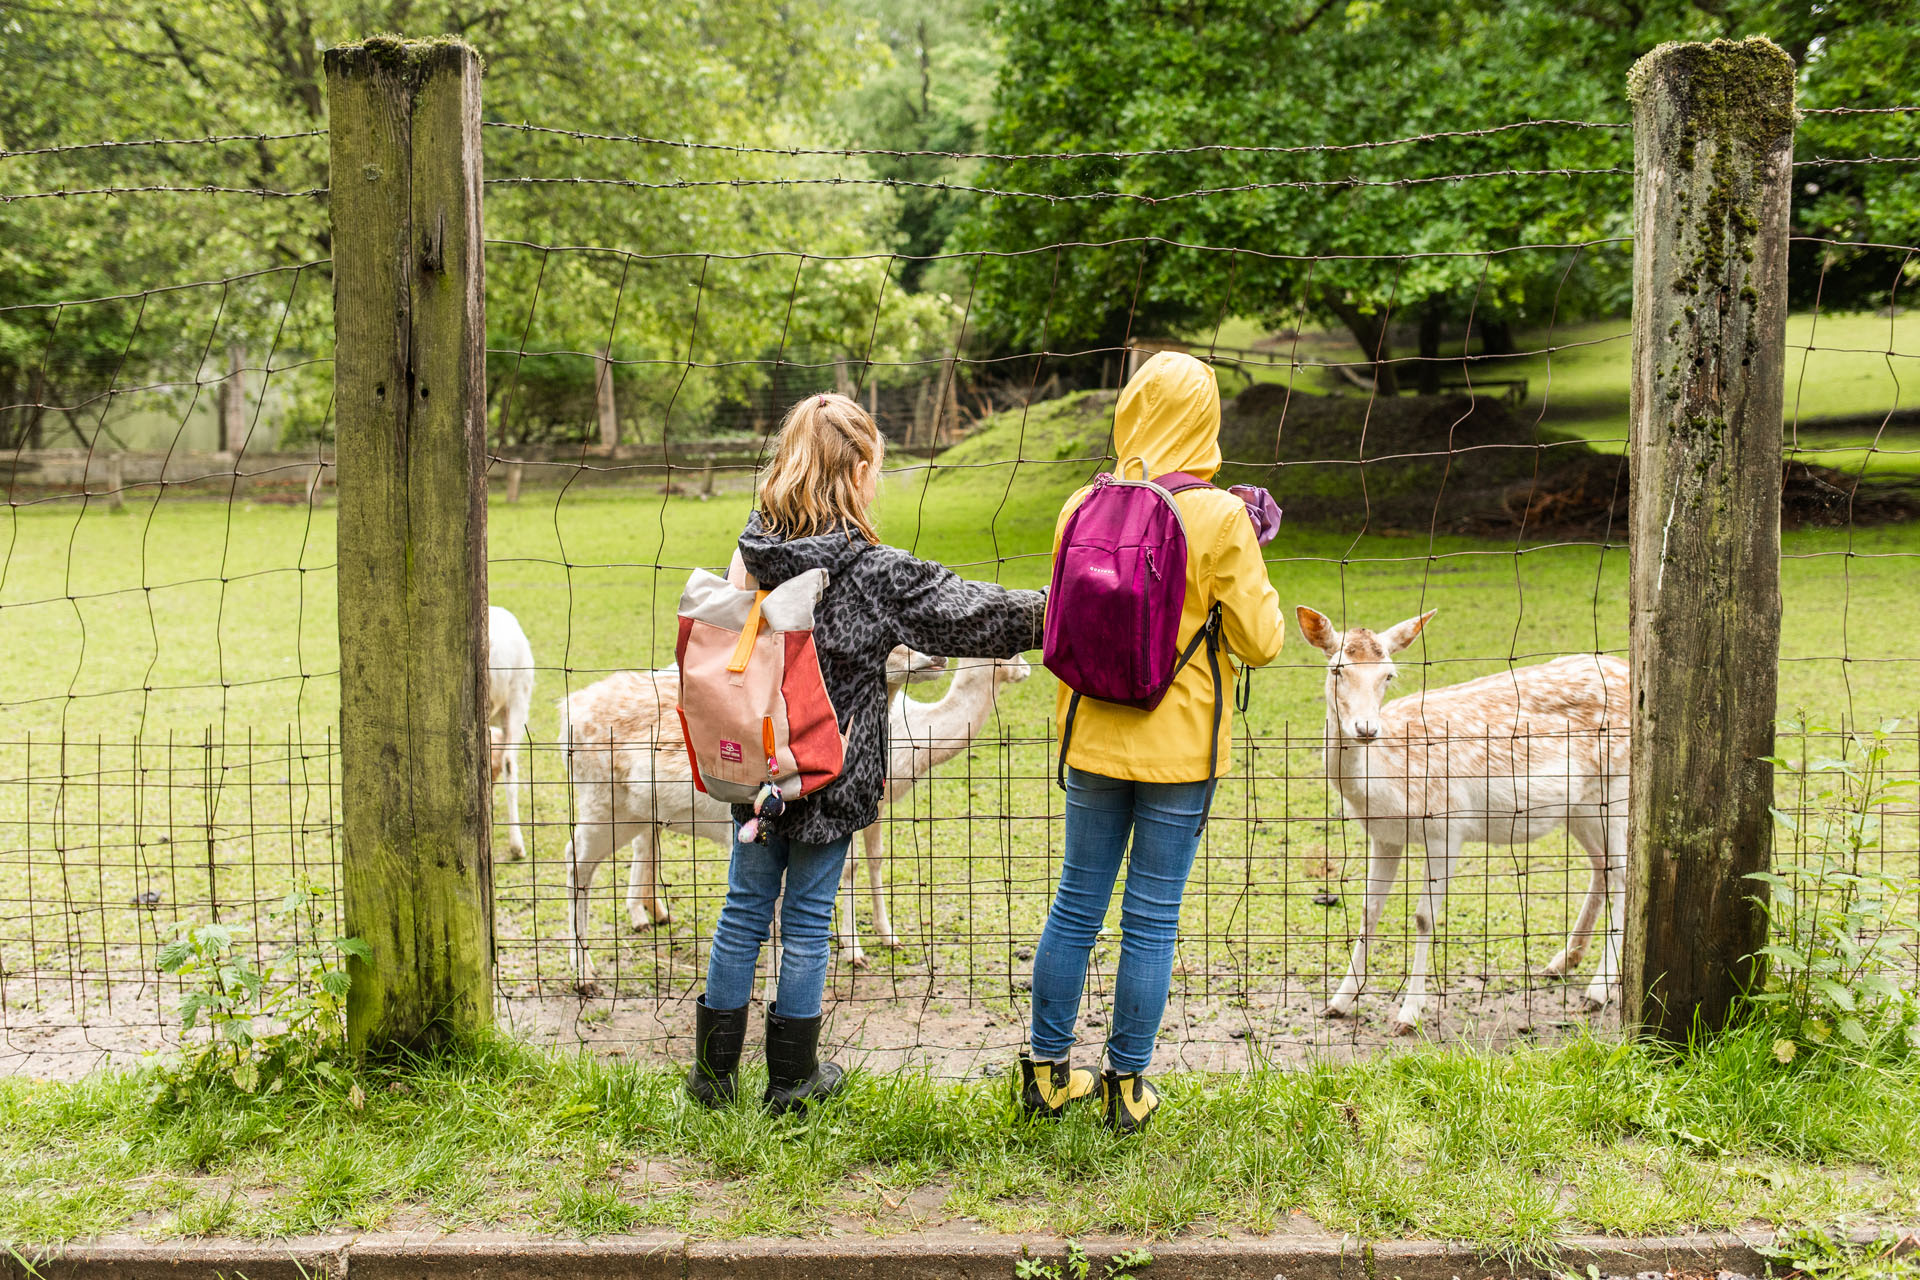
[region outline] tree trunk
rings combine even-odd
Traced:
[[[228,346],[228,374],[221,386],[218,399],[219,417],[219,437],[216,448],[221,451],[238,454],[247,443],[247,428],[244,371],[246,364],[246,351],[243,345],[235,343]]]
[[[1443,316],[1442,307],[1436,301],[1429,301],[1420,312],[1418,340],[1419,344],[1418,389],[1420,395],[1436,395],[1440,393],[1443,368],[1439,361]]]
[[[598,420],[600,443],[609,448],[617,445],[619,441],[619,428],[612,367],[610,359],[610,346],[603,346],[596,359],[596,404]]]
[[[1323,295],[1326,305],[1349,330],[1368,363],[1367,372],[1371,374],[1377,394],[1387,396],[1398,394],[1397,375],[1391,363],[1391,352],[1387,328],[1390,316],[1386,310],[1364,312],[1343,298],[1329,292]]]
[[[1483,321],[1480,326],[1483,346],[1482,354],[1490,356],[1509,356],[1515,354],[1516,348],[1509,321],[1501,320]]]

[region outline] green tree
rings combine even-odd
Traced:
[[[872,186],[737,187],[728,180],[867,175],[860,167],[625,140],[627,135],[761,145],[811,140],[813,119],[855,73],[836,48],[840,13],[812,0],[652,0],[639,4],[586,0],[566,6],[276,0],[142,0],[98,10],[87,0],[48,0],[0,17],[0,146],[15,152],[96,139],[299,133],[325,129],[324,48],[380,31],[464,35],[487,58],[486,117],[568,131],[486,129],[487,205],[490,374],[506,432],[555,436],[587,427],[567,406],[591,395],[595,352],[610,346],[623,394],[649,435],[699,421],[712,404],[765,376],[755,359],[787,349],[912,351],[950,338],[949,306],[882,288],[883,263],[823,291],[821,265],[737,255],[795,247],[816,255],[853,254],[884,244],[896,219],[892,193]],[[316,261],[320,267],[224,288],[88,308],[0,311],[0,403],[89,400],[126,366],[208,371],[205,354],[231,342],[323,357],[331,339],[325,198],[143,193],[0,204],[0,307],[115,294]],[[306,191],[327,186],[325,136],[193,146],[102,149],[0,159],[0,192],[160,185]],[[306,371],[303,430],[325,432],[326,367]],[[30,414],[0,415],[0,443],[16,442]],[[587,179],[559,184],[501,181],[531,178]],[[29,385],[61,380],[58,397]]]
[[[1192,147],[1327,144],[1349,149],[1280,154],[1226,150],[992,163],[983,184],[1060,196],[1106,190],[1157,196],[1161,201],[985,198],[958,238],[967,248],[1004,250],[1148,237],[1239,251],[1207,252],[1141,242],[992,261],[983,266],[983,317],[1002,346],[1114,346],[1129,333],[1157,336],[1245,313],[1277,326],[1319,320],[1344,324],[1367,359],[1392,357],[1387,321],[1421,318],[1423,346],[1469,314],[1496,351],[1503,328],[1625,307],[1627,246],[1591,243],[1629,235],[1631,136],[1627,130],[1545,126],[1372,148],[1364,143],[1534,119],[1625,122],[1625,70],[1661,40],[1772,32],[1803,62],[1803,100],[1914,98],[1912,67],[1916,36],[1906,0],[1873,0],[1837,6],[1805,0],[1542,4],[1524,0],[1324,0],[1119,3],[1115,0],[1006,0],[999,12],[1006,55],[988,144],[998,151],[1130,151]],[[1851,233],[1899,222],[1896,175],[1860,170],[1849,177],[1845,226]],[[1417,183],[1432,176],[1509,171],[1598,171]],[[1806,146],[1845,142],[1824,120],[1805,129]],[[1396,388],[1392,366],[1374,367],[1382,389]],[[1584,246],[1499,252],[1525,244]]]

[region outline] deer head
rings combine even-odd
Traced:
[[[948,659],[924,654],[905,645],[900,645],[889,651],[886,662],[886,682],[890,689],[897,689],[903,685],[930,682],[946,674]]]
[[[1302,635],[1328,656],[1324,695],[1330,724],[1340,739],[1368,743],[1379,737],[1382,727],[1382,701],[1398,670],[1392,656],[1407,647],[1437,611],[1429,611],[1378,633],[1360,626],[1340,633],[1326,616],[1306,606],[1298,606],[1296,613]]]

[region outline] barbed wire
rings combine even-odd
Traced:
[[[1155,205],[1217,195],[1246,193],[1278,189],[1320,190],[1324,189],[1395,188],[1499,178],[1577,177],[1631,175],[1631,169],[1611,168],[1507,169],[1389,179],[1350,178],[1259,182],[1204,188],[1158,196],[1122,191],[1102,191],[1062,194],[1006,189],[968,184],[883,177],[677,179],[658,181],[581,176],[550,177],[528,176],[485,179],[487,186],[583,185],[652,190],[813,186],[868,186],[917,189],[1059,203],[1119,200]]]
[[[308,130],[282,133],[258,133],[215,135],[192,138],[161,138],[130,140],[105,140],[92,142],[54,145],[16,150],[0,149],[0,160],[110,149],[127,149],[288,140],[328,136],[325,127]]]
[[[214,184],[204,184],[195,186],[154,184],[153,185],[63,189],[30,192],[0,193],[0,205],[33,200],[99,196],[115,196],[150,193],[185,194],[228,194],[267,198],[286,198],[303,199],[329,195],[329,188],[324,187],[301,190],[282,190],[266,188],[233,187]]]
[[[523,123],[487,120],[482,127],[534,134],[559,135],[577,140],[608,141],[681,149],[796,157],[807,156],[922,158],[1019,162],[1094,159],[1125,159],[1202,154],[1324,154],[1380,149],[1435,141],[1487,137],[1529,128],[1556,127],[1603,130],[1628,130],[1631,124],[1554,119],[1513,122],[1479,129],[1441,131],[1386,140],[1336,144],[1265,145],[1259,144],[1202,144],[1175,147],[1116,150],[1041,152],[980,152],[859,147],[760,146],[671,139],[637,134],[610,134]]]
[[[832,254],[781,248],[736,251],[688,250],[641,252],[607,246],[551,244],[512,238],[487,238],[484,243],[548,253],[591,253],[624,256],[651,262],[702,260],[741,262],[769,258],[787,258],[824,263],[896,261],[927,263],[979,257],[998,259],[1028,257],[1069,249],[1102,249],[1141,245],[1156,245],[1170,249],[1245,256],[1262,260],[1300,262],[1383,262],[1412,259],[1500,256],[1527,252],[1571,250],[1632,243],[1632,236],[1622,235],[1561,242],[1535,242],[1481,249],[1421,250],[1402,253],[1294,253],[1185,241],[1157,235],[1138,235],[1096,241],[1070,240],[1019,249],[973,249],[914,255],[881,250],[861,253]]]
[[[1820,157],[1794,161],[1793,168],[1886,164],[1920,164],[1920,156],[1894,156],[1886,157],[1870,154],[1862,157]]]
[[[1908,105],[1864,108],[1854,107],[1800,108],[1801,116],[1826,115],[1865,115],[1902,114],[1920,112],[1920,106]]]

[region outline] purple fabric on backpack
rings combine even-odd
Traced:
[[[1043,659],[1048,670],[1079,694],[1148,710],[1159,705],[1181,664],[1178,629],[1185,601],[1188,551],[1183,521],[1169,494],[1207,485],[1205,481],[1177,471],[1152,480],[1127,480],[1103,473],[1066,523],[1054,565],[1045,620]]]

